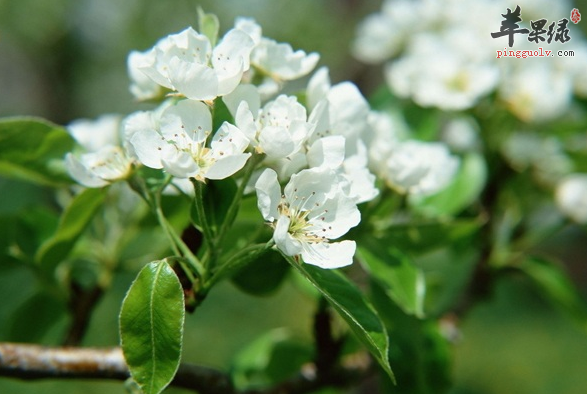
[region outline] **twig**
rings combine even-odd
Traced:
[[[130,375],[120,347],[106,348],[46,347],[38,345],[9,343],[0,343],[0,376],[9,377],[26,380],[43,379],[97,379],[126,380]],[[367,377],[371,370],[372,362],[366,353],[358,353],[343,358],[340,365],[334,368],[328,377],[320,378],[315,364],[307,364],[296,377],[286,380],[266,389],[238,391],[234,388],[229,375],[214,369],[188,364],[181,364],[171,386],[187,389],[203,394],[299,394],[308,393],[320,388],[330,386],[343,387]]]

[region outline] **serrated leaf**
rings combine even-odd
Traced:
[[[415,266],[408,256],[396,249],[388,246],[390,244],[382,244],[375,242],[371,242],[366,245],[360,246],[358,252],[359,260],[370,275],[374,279],[385,289],[386,294],[394,300],[406,313],[414,315],[418,317],[423,317],[423,310],[425,294],[425,283],[423,274],[421,270]]]
[[[74,147],[74,141],[64,128],[42,119],[30,117],[22,118],[8,118],[0,120],[0,175],[12,178],[20,179],[40,184],[53,186],[72,182],[64,171],[63,162],[64,155]]]
[[[470,153],[462,158],[460,167],[452,183],[443,190],[436,194],[423,198],[411,198],[410,203],[413,208],[423,214],[431,216],[454,216],[472,204],[480,195],[485,185],[487,178],[487,166],[484,157],[477,153]]]
[[[360,341],[370,352],[390,378],[395,381],[394,375],[389,364],[388,357],[389,344],[386,329],[374,309],[354,284],[338,271],[322,269],[311,265],[297,263],[293,258],[286,256],[287,261],[312,283],[312,284],[326,299],[347,323]]]
[[[184,295],[179,279],[166,260],[149,263],[141,270],[129,290],[123,302],[120,317],[120,333],[122,350],[133,379],[137,382],[145,394],[158,394],[171,382],[176,373],[180,363],[183,335],[183,327],[185,315],[184,304]]]
[[[584,301],[566,272],[557,264],[540,257],[530,257],[520,264],[516,266],[529,276],[539,288],[544,296],[556,307],[567,313],[578,322],[584,330],[587,330],[587,305]]]
[[[91,220],[98,209],[104,201],[106,194],[106,189],[86,189],[74,198],[61,216],[58,227],[53,236],[44,242],[39,249],[35,257],[36,261],[44,272],[51,273],[58,264],[67,257],[79,237]]]

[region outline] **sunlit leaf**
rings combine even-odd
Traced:
[[[388,352],[389,344],[386,329],[374,309],[354,284],[338,271],[322,269],[311,265],[296,262],[292,257],[286,257],[287,261],[313,284],[313,285],[327,300],[346,322],[361,342],[370,352],[390,378],[394,381],[394,376],[388,361]]]
[[[423,317],[423,308],[425,293],[425,286],[424,277],[422,271],[413,264],[409,257],[393,247],[389,247],[389,244],[382,244],[375,242],[372,242],[359,248],[358,256],[364,267],[374,279],[378,281],[385,291],[405,312],[419,317]]]
[[[167,262],[163,260],[150,263],[141,270],[129,290],[123,302],[120,317],[120,333],[122,349],[132,377],[140,386],[145,394],[158,394],[171,382],[179,366],[182,346],[184,315],[184,296],[180,282],[174,271]]]

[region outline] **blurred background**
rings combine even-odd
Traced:
[[[159,0],[0,0],[0,116],[27,115],[40,116],[59,124],[66,124],[78,118],[94,118],[104,113],[126,114],[149,106],[134,102],[128,88],[126,57],[131,50],[147,50],[160,38],[195,24],[197,7],[218,15],[222,32],[230,28],[236,16],[252,16],[263,28],[263,34],[278,41],[291,43],[293,48],[321,53],[320,65],[328,65],[333,83],[345,80],[354,81],[366,97],[370,97],[384,80],[380,65],[364,65],[351,56],[351,44],[360,21],[382,7],[380,0],[225,0],[219,1]],[[451,368],[454,387],[451,394],[583,394],[587,385],[587,330],[551,307],[525,278],[510,277],[500,281],[490,297],[472,309],[460,325]],[[226,369],[232,356],[268,329],[290,326],[294,336],[310,338],[313,304],[304,292],[287,281],[271,298],[247,296],[228,283],[217,288],[194,316],[188,316],[184,360]],[[14,340],[14,330],[10,323],[21,306],[35,296],[32,273],[0,262],[0,341]],[[117,310],[136,272],[121,272],[99,305],[83,345],[90,346],[114,346],[118,344]],[[0,393],[125,393],[122,383],[63,381],[21,382],[0,377]],[[574,278],[585,296],[587,243],[584,230],[573,228],[543,246],[564,253],[572,265]],[[32,186],[11,181],[8,195],[5,180],[1,179],[0,214],[41,203],[42,199]],[[57,305],[54,310],[40,311],[60,317],[37,342],[50,345],[59,343],[66,321],[62,310]],[[576,1],[575,6],[587,13],[587,1]],[[550,1],[540,1],[548,18]],[[35,316],[22,317],[31,324],[39,324]]]

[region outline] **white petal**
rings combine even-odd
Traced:
[[[307,154],[310,167],[322,167],[322,166],[335,169],[341,166],[343,162],[345,154],[345,138],[337,135],[335,136],[330,136],[319,139],[310,147]]]
[[[264,219],[270,222],[275,221],[278,215],[278,206],[281,200],[281,191],[276,172],[271,169],[265,169],[261,174],[255,184],[255,188],[257,193],[258,207]]]
[[[251,84],[241,84],[235,88],[232,92],[222,97],[222,99],[226,105],[233,117],[237,117],[237,110],[241,104],[241,103],[246,102],[250,111],[254,114],[257,114],[260,108],[261,100],[257,87]]]
[[[249,145],[249,141],[248,139],[239,128],[225,121],[215,134],[211,143],[212,157],[216,159],[219,159],[227,155],[233,155],[243,153]]]
[[[169,144],[161,151],[161,161],[166,171],[170,174],[177,177],[182,178],[194,177],[200,174],[201,170],[190,153],[179,150],[174,146]]]
[[[324,236],[330,239],[337,239],[345,234],[353,227],[359,224],[361,216],[356,204],[349,198],[340,192],[334,198],[330,198],[325,201],[318,207],[313,210],[308,217],[308,221],[313,225],[312,232],[319,236]]]
[[[135,133],[132,137],[130,141],[139,160],[142,163],[148,167],[159,169],[164,167],[161,161],[161,150],[166,147],[167,143],[162,137],[161,135],[154,130],[144,130]]]
[[[93,173],[85,166],[74,156],[70,152],[66,156],[65,164],[69,174],[75,181],[84,186],[92,188],[102,187],[107,185],[110,183],[97,176]]]
[[[190,142],[194,141],[198,143],[202,143],[206,139],[212,128],[212,117],[208,106],[200,101],[192,100],[181,100],[176,104],[167,108],[162,114],[161,125],[161,130],[166,139],[177,140],[174,136],[179,134],[186,133]]]
[[[354,255],[356,250],[356,243],[353,241],[346,240],[341,242],[329,243],[304,243],[301,255],[305,263],[328,269],[340,268],[352,264]]]
[[[213,163],[210,167],[206,172],[205,177],[211,179],[224,179],[234,174],[238,171],[243,168],[251,154],[249,153],[242,154],[232,155],[217,160],[214,164]]]
[[[273,237],[277,247],[284,252],[287,256],[293,256],[302,253],[303,249],[303,244],[298,240],[292,237],[290,233],[288,232],[290,223],[290,218],[284,215],[282,215],[278,218]]]
[[[286,129],[281,127],[273,127],[269,126],[263,128],[259,136],[259,144],[270,160],[285,158],[295,152],[296,146],[290,135]]]
[[[255,122],[253,113],[250,111],[249,106],[247,102],[241,102],[237,110],[235,118],[235,123],[237,127],[241,130],[251,143],[256,143],[257,135],[257,126]]]
[[[328,68],[322,67],[315,72],[308,83],[307,91],[306,91],[308,107],[312,109],[316,106],[319,101],[326,98],[327,94],[331,87]]]
[[[169,63],[169,78],[176,90],[192,100],[212,100],[218,96],[219,84],[218,78],[213,69],[203,64],[192,62],[188,62],[177,57],[173,57]]]

